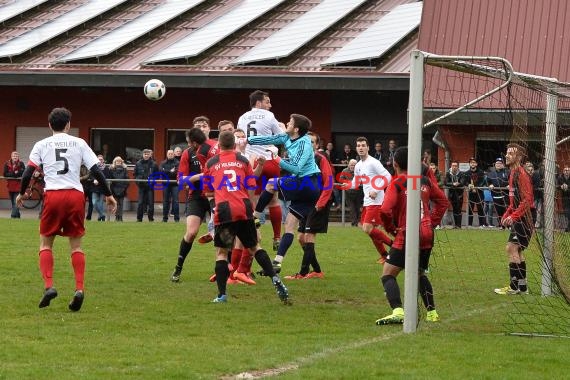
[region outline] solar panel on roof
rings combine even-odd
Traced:
[[[75,9],[28,32],[8,41],[0,46],[0,57],[10,57],[19,55],[87,21],[111,9],[128,0],[93,0]]]
[[[8,4],[0,7],[0,23],[1,23],[25,12],[43,3],[47,2],[47,0],[18,0]]]
[[[419,26],[421,18],[422,2],[418,2],[398,6],[335,53],[321,64],[322,66],[335,64],[339,64],[376,58],[380,57]]]
[[[225,14],[171,45],[162,51],[146,60],[145,63],[155,63],[161,61],[192,57],[197,55],[211,47],[223,39],[272,9],[286,0],[246,0]]]
[[[231,62],[232,65],[240,64],[271,59],[276,59],[288,56],[314,38],[341,19],[357,7],[366,1],[364,0],[324,0],[324,1],[279,31],[273,34],[261,43],[250,50],[245,54]]]
[[[57,62],[63,62],[88,58],[105,56],[120,48],[165,23],[205,1],[206,0],[168,0],[167,2],[142,15],[122,26],[106,34],[84,46],[57,60]]]

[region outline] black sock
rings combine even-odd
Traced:
[[[315,243],[306,243],[303,249],[305,253],[308,249],[310,251],[311,259],[310,264],[315,272],[316,272],[320,273],[321,271],[320,265],[317,259],[315,249],[314,247]]]
[[[284,233],[280,241],[279,246],[277,251],[277,255],[282,256],[284,257],[292,244],[294,239],[294,235],[291,233]]]
[[[510,287],[513,291],[518,289],[518,278],[519,274],[518,265],[517,263],[510,262],[509,265],[510,283]]]
[[[519,273],[519,278],[518,283],[519,289],[522,293],[527,291],[527,281],[526,276],[527,278],[526,267],[526,261],[520,261],[522,262],[518,265]]]
[[[275,272],[272,265],[271,260],[268,255],[266,251],[262,249],[260,249],[254,254],[254,258],[264,271],[265,275],[271,277],[275,276]]]
[[[427,310],[427,311],[435,310],[435,305],[434,301],[433,290],[431,283],[425,274],[419,277],[419,291],[423,302]]]
[[[300,274],[304,276],[308,274],[310,270],[310,265],[312,261],[314,254],[314,248],[312,251],[306,247],[310,244],[308,242],[305,246],[302,260],[301,267],[299,274]]]
[[[186,258],[190,251],[192,247],[192,242],[189,243],[184,240],[184,237],[181,241],[179,251],[177,266],[181,268],[183,267]]]
[[[218,289],[218,297],[226,294],[226,287],[229,274],[228,262],[225,260],[217,260],[215,265],[216,281]]]
[[[396,278],[390,275],[386,275],[381,278],[382,282],[386,295],[386,296],[391,308],[393,309],[402,307],[402,302],[401,300],[399,287],[397,283]]]
[[[274,195],[266,190],[264,190],[261,194],[259,198],[256,206],[255,211],[260,212],[264,212],[265,209],[272,199]]]

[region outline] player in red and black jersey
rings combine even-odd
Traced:
[[[507,151],[505,157],[506,163],[510,170],[509,185],[509,205],[501,221],[502,226],[510,229],[510,233],[506,249],[509,260],[509,269],[510,281],[509,286],[498,288],[494,290],[496,294],[505,295],[514,295],[528,292],[526,276],[526,262],[523,253],[524,249],[528,247],[533,230],[533,222],[531,210],[534,204],[534,197],[531,177],[527,173],[522,165],[524,159],[526,155],[526,151],[522,146],[512,143],[507,145]]]
[[[179,282],[182,269],[187,256],[192,248],[193,243],[199,230],[200,225],[206,214],[211,212],[211,207],[208,200],[203,193],[199,181],[195,182],[191,182],[189,178],[202,172],[202,165],[199,157],[197,153],[198,144],[192,142],[190,138],[192,134],[197,133],[205,141],[205,134],[198,128],[193,128],[186,132],[186,137],[190,147],[183,152],[180,160],[178,178],[178,184],[179,188],[183,188],[188,187],[188,206],[186,212],[186,231],[181,241],[177,259],[177,263],[171,277],[171,282]]]
[[[387,260],[383,268],[382,281],[388,302],[393,310],[392,314],[377,320],[376,324],[381,325],[403,322],[404,314],[399,288],[396,277],[405,266],[405,241],[406,221],[408,149],[404,147],[397,149],[394,155],[393,165],[397,175],[392,181],[385,192],[384,200],[380,210],[380,217],[387,232],[395,235]],[[426,275],[434,239],[434,229],[440,222],[448,207],[449,203],[446,196],[433,179],[427,176],[430,170],[424,170],[422,176],[415,182],[419,185],[421,205],[419,266],[418,270],[419,280],[419,292],[428,312],[427,320],[433,322],[438,321],[439,317],[435,308],[432,285]]]
[[[228,260],[228,253],[237,237],[253,256],[266,273],[271,276],[273,284],[280,299],[284,302],[288,302],[288,291],[274,271],[269,257],[266,251],[261,248],[258,242],[257,233],[253,216],[253,204],[250,198],[255,188],[255,179],[249,160],[239,153],[234,151],[235,141],[233,133],[228,130],[220,134],[218,142],[221,150],[219,154],[208,161],[201,180],[204,186],[208,186],[214,193],[215,205],[215,231],[214,244],[217,249],[215,270],[218,289],[218,296],[212,301],[216,303],[227,301],[226,285],[229,275]]]

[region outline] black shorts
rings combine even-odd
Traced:
[[[321,190],[320,181],[320,175],[314,175],[306,177],[298,177],[288,176],[279,178],[277,182],[278,189],[282,196],[284,201],[290,201],[289,209],[292,214],[299,220],[305,219],[314,207],[320,195]]]
[[[521,248],[523,250],[527,248],[529,244],[532,234],[532,228],[531,221],[526,217],[519,221],[512,224],[508,241],[515,244],[518,244]]]
[[[231,249],[233,245],[236,236],[238,237],[245,248],[252,248],[256,246],[258,242],[257,235],[257,230],[253,219],[249,219],[247,220],[243,220],[220,224],[215,226],[214,246],[220,248]]]
[[[208,199],[204,197],[201,197],[197,199],[190,199],[188,202],[188,207],[186,211],[186,216],[197,216],[201,219],[205,218],[206,214],[211,212],[211,208]]]
[[[396,266],[400,268],[405,268],[405,249],[391,248],[389,252],[387,257],[386,262],[392,265]],[[431,248],[427,249],[420,249],[419,262],[419,269],[425,271],[428,269],[431,252]]]
[[[312,210],[309,214],[306,219],[300,220],[299,225],[298,232],[303,233],[327,233],[328,229],[329,218],[330,210],[330,203],[326,203],[328,204],[322,209],[318,211],[314,208]]]

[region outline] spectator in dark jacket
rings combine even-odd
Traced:
[[[503,229],[505,228],[500,223],[509,203],[508,193],[509,177],[510,172],[504,165],[503,159],[500,157],[495,160],[494,168],[487,173],[487,181],[491,192],[493,204],[496,211],[499,222],[499,226]]]
[[[448,197],[452,206],[454,223],[454,228],[459,229],[461,228],[462,220],[462,211],[464,195],[465,179],[462,172],[459,169],[459,161],[452,161],[451,166],[445,177],[445,185],[448,189]]]
[[[472,227],[473,223],[474,209],[476,208],[479,221],[479,227],[482,228],[486,226],[485,215],[483,206],[484,194],[482,187],[486,187],[486,177],[484,172],[478,167],[478,163],[475,158],[472,157],[469,161],[470,169],[463,173],[466,180],[468,189],[468,225]]]
[[[137,182],[138,190],[137,222],[142,222],[144,211],[147,210],[148,216],[148,220],[153,223],[154,219],[154,182],[152,182],[152,174],[158,171],[158,167],[155,162],[151,158],[152,151],[149,149],[143,149],[143,157],[136,163],[134,173],[135,179],[140,180]]]
[[[24,172],[25,168],[24,162],[20,161],[20,157],[18,152],[15,151],[11,153],[11,159],[6,162],[4,166],[3,176],[9,178],[7,181],[7,186],[10,198],[11,204],[11,218],[20,218],[20,213],[16,203],[16,198],[18,195],[20,190],[22,173]]]
[[[163,174],[164,177],[168,177],[168,183],[164,184],[163,189],[163,222],[167,222],[168,220],[170,210],[172,205],[172,212],[175,222],[179,222],[180,219],[179,214],[179,190],[177,180],[179,162],[175,157],[174,150],[167,150],[167,159],[161,162],[159,169]]]
[[[105,199],[106,183],[100,183],[95,179],[93,178],[92,197],[94,208],[98,214],[98,221],[105,221],[106,217],[106,203]],[[99,162],[98,167],[104,173],[105,178],[109,178],[108,168],[106,167],[104,158],[102,155],[98,155]]]
[[[128,180],[128,176],[127,167],[123,160],[120,156],[114,158],[112,163],[109,168],[109,178],[118,181],[112,181],[110,185],[111,190],[113,195],[117,202],[117,209],[115,215],[115,221],[119,222],[123,222],[123,204],[129,184]]]
[[[562,199],[562,203],[567,222],[565,230],[566,232],[570,232],[570,165],[564,165],[563,172],[559,177],[558,175],[557,186],[561,191]]]

